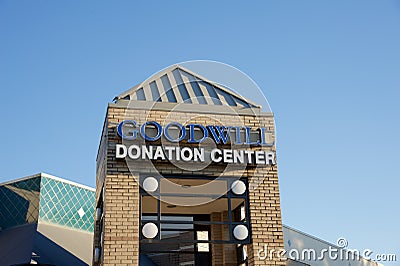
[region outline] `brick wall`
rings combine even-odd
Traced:
[[[249,197],[250,203],[250,218],[252,226],[252,244],[248,245],[249,265],[285,265],[285,261],[260,261],[257,256],[258,250],[266,244],[270,247],[276,249],[283,248],[283,239],[277,170],[277,166],[245,167],[233,165],[229,166],[213,163],[201,171],[185,170],[165,162],[155,163],[155,169],[150,169],[147,164],[142,161],[134,161],[129,165],[133,172],[128,169],[126,162],[115,158],[115,145],[122,140],[117,136],[116,127],[120,122],[128,118],[136,120],[140,124],[146,121],[156,121],[163,125],[165,121],[184,121],[206,125],[226,124],[239,126],[243,123],[254,128],[265,127],[274,130],[273,116],[256,117],[251,115],[244,115],[234,116],[226,114],[202,114],[190,112],[172,112],[160,110],[141,110],[137,109],[127,110],[116,105],[110,105],[108,109],[99,150],[97,165],[104,165],[103,169],[98,167],[102,172],[97,174],[97,199],[100,199],[102,185],[106,186],[104,204],[105,222],[103,227],[104,237],[102,256],[102,262],[98,265],[138,265],[139,253],[139,235],[140,231],[139,224],[139,187],[136,181],[141,173],[150,173],[158,171],[162,174],[174,174],[220,176],[218,175],[233,176],[241,175],[247,176],[251,187],[255,187],[261,181],[261,186],[251,190]],[[214,265],[228,265],[233,253],[230,247],[225,247],[213,245]],[[100,247],[100,228],[96,225],[94,246]],[[262,147],[274,151],[274,147],[270,148]]]

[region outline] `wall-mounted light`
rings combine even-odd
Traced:
[[[155,238],[157,236],[158,232],[158,228],[156,224],[149,222],[150,223],[146,223],[142,228],[142,232],[143,236],[149,239]]]
[[[241,195],[246,192],[246,186],[244,182],[240,180],[237,180],[232,183],[231,188],[232,192],[237,195]]]
[[[233,233],[234,237],[238,240],[245,240],[248,236],[248,230],[246,226],[244,225],[238,225],[234,227]]]
[[[144,179],[143,184],[143,189],[147,192],[155,192],[157,190],[158,186],[158,182],[156,178],[152,177],[148,177]]]

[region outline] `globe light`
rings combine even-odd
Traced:
[[[143,236],[149,239],[151,239],[157,236],[158,232],[158,227],[154,223],[148,222],[150,223],[146,223],[142,228],[142,232]]]
[[[234,227],[233,233],[234,237],[238,240],[245,240],[248,236],[248,230],[246,226],[244,225],[238,225]]]
[[[232,183],[231,188],[232,192],[237,195],[241,195],[241,194],[245,193],[246,189],[246,186],[244,182],[239,180],[237,180]]]
[[[158,186],[158,182],[156,178],[152,177],[147,177],[143,182],[143,189],[147,192],[155,192],[157,190]]]

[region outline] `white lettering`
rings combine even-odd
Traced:
[[[193,153],[192,149],[189,148],[189,147],[185,147],[181,149],[181,156],[182,160],[188,162],[186,161],[191,161],[193,157]]]
[[[120,144],[116,144],[116,158],[125,158],[127,154],[127,150],[126,146]]]
[[[234,163],[239,163],[243,164],[244,162],[244,154],[243,150],[234,150],[233,153],[233,159]]]
[[[222,154],[221,150],[217,149],[213,149],[211,152],[211,161],[216,162],[221,162],[222,158]],[[219,156],[217,159],[217,155]]]
[[[156,151],[155,151],[153,159],[156,160],[158,159],[165,160],[165,156],[163,150],[161,146],[157,146]]]
[[[128,149],[128,154],[129,158],[134,159],[138,159],[140,157],[141,153],[140,151],[140,147],[136,145],[131,145]],[[131,152],[133,151],[131,150],[135,150],[136,152],[135,154]]]
[[[212,162],[217,163],[252,164],[262,164],[273,165],[276,163],[275,158],[275,152],[264,151],[224,149],[213,148],[210,153],[203,148],[191,147],[158,146],[144,145],[141,146],[135,145],[126,146],[122,144],[116,144],[115,158],[119,159],[128,157],[130,159],[135,160],[139,159],[146,160],[162,160],[179,161],[190,162],[188,161],[197,162]]]
[[[262,151],[256,151],[255,154],[256,164],[265,164],[265,158],[264,160],[265,153]]]
[[[197,161],[204,162],[204,148],[195,148],[194,151],[194,161]]]

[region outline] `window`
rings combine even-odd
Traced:
[[[248,194],[247,190],[241,195],[234,194],[231,190],[232,184],[238,179],[230,178],[187,177],[170,176],[166,177],[157,177],[141,176],[141,184],[148,178],[154,178],[158,181],[157,189],[149,192],[140,187],[141,201],[141,218],[140,253],[157,265],[176,265],[184,263],[186,265],[212,265],[211,260],[218,254],[229,253],[229,257],[237,264],[244,261],[242,251],[251,238],[248,208]],[[212,259],[211,253],[214,248],[215,252]],[[246,179],[241,181],[247,184]],[[237,249],[240,244],[241,250]]]
[[[136,93],[137,99],[137,100],[144,101],[146,100],[143,88],[139,88],[141,89],[138,89]]]
[[[161,77],[161,79],[166,95],[169,102],[177,102],[176,97],[172,88],[171,84],[169,80],[168,75],[165,75]]]
[[[178,86],[178,90],[182,98],[185,103],[192,103],[192,101],[190,98],[189,94],[181,76],[179,69],[176,69],[172,71],[177,85]]]
[[[161,102],[162,101],[160,95],[158,88],[155,81],[152,81],[149,85],[151,90],[153,101]]]

